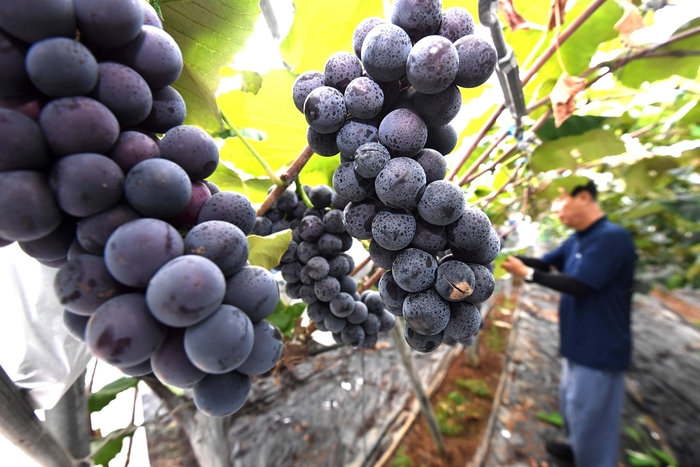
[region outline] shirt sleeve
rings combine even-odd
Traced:
[[[546,254],[542,257],[542,261],[550,265],[555,267],[557,270],[562,271],[564,267],[565,259],[565,253],[569,243],[569,238],[567,240],[554,250]]]
[[[596,290],[601,290],[614,281],[625,266],[636,259],[633,243],[628,233],[622,230],[610,232],[595,239],[593,243],[587,246],[583,251],[580,263],[570,275]]]
[[[573,277],[563,274],[555,274],[536,270],[533,275],[533,282],[547,287],[559,292],[571,295],[576,297],[580,297],[586,294],[592,290],[593,288]]]

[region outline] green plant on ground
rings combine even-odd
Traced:
[[[485,344],[491,351],[496,352],[504,352],[506,349],[506,334],[507,330],[500,328],[496,326],[492,325],[489,330],[489,331],[485,333]]]
[[[539,420],[546,422],[558,427],[563,427],[563,419],[560,413],[553,411],[549,414],[545,412],[541,411],[536,414],[536,415]]]
[[[479,397],[485,398],[490,396],[491,394],[489,387],[483,379],[474,379],[456,378],[455,382],[457,387],[462,390],[466,390]]]
[[[466,405],[469,401],[457,391],[451,391],[443,400],[439,400],[436,406],[436,417],[441,433],[447,436],[456,436],[462,433],[464,429],[464,423],[467,418],[467,409]]]
[[[624,427],[627,436],[633,440],[637,445],[637,449],[626,449],[627,458],[630,464],[634,467],[677,467],[678,464],[672,454],[662,449],[654,447],[655,442],[649,434],[645,420],[640,416],[636,421],[640,426],[639,430],[629,425]]]
[[[410,457],[406,453],[406,448],[402,446],[399,448],[391,462],[391,467],[412,467],[413,463]]]

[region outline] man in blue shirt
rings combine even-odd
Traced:
[[[624,392],[624,372],[629,366],[632,346],[630,318],[633,278],[636,259],[635,246],[628,232],[608,220],[596,200],[597,190],[593,181],[578,186],[569,194],[562,190],[562,196],[555,201],[552,208],[563,224],[574,229],[574,233],[556,249],[539,259],[527,257],[509,257],[502,267],[514,275],[562,292],[559,310],[560,334],[560,351],[563,358],[563,366],[560,387],[560,403],[567,429],[568,443],[548,442],[546,446],[548,451],[556,456],[575,461],[576,467],[615,467],[617,463],[617,449]]]

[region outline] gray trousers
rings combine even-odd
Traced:
[[[624,372],[599,370],[576,364],[564,358],[560,388],[560,403],[567,430],[568,440],[572,447],[577,467],[616,467],[622,408],[624,397]]]

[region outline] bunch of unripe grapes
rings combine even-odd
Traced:
[[[444,180],[447,169],[444,156],[454,149],[458,136],[450,123],[462,106],[460,87],[475,87],[484,83],[492,74],[497,61],[496,51],[490,43],[475,35],[473,17],[467,10],[458,7],[442,10],[442,1],[394,0],[390,19],[368,18],[358,24],[352,38],[353,52],[338,52],[329,57],[323,71],[310,71],[299,76],[293,87],[293,101],[309,123],[307,135],[309,147],[322,156],[340,155],[341,163],[333,174],[333,187],[338,195],[349,202],[342,215],[347,233],[358,239],[370,240],[369,253],[375,264],[389,271],[379,281],[379,291],[387,310],[406,319],[405,338],[411,347],[422,352],[435,351],[446,335],[465,343],[478,331],[481,317],[476,305],[486,300],[493,292],[495,281],[487,266],[500,251],[500,240],[488,217],[480,210],[467,206],[462,189],[455,184]]]
[[[257,218],[253,233],[264,236],[291,227],[293,235],[288,248],[277,267],[286,283],[285,292],[291,299],[300,299],[307,304],[307,314],[318,330],[331,333],[337,343],[367,349],[375,346],[379,332],[387,332],[393,328],[395,317],[385,309],[378,293],[369,291],[359,294],[356,280],[350,276],[355,267],[353,258],[345,252],[351,248],[353,239],[346,231],[343,221],[343,208],[348,202],[336,195],[328,185],[319,185],[314,187],[302,186],[312,206],[308,208],[292,189],[285,190],[264,215]]]
[[[0,3],[0,239],[5,245],[16,241],[25,252],[47,266],[58,267],[54,290],[65,308],[64,321],[74,337],[85,341],[94,355],[135,377],[152,373],[165,384],[192,389],[195,405],[206,414],[220,417],[237,411],[247,399],[251,376],[268,372],[281,356],[282,340],[279,330],[264,320],[274,310],[280,294],[272,273],[248,263],[249,245],[246,237],[254,227],[256,213],[248,199],[236,193],[223,192],[205,179],[216,170],[220,154],[213,138],[198,127],[184,126],[185,102],[172,86],[183,68],[182,53],[150,5],[142,0],[7,0]]]

